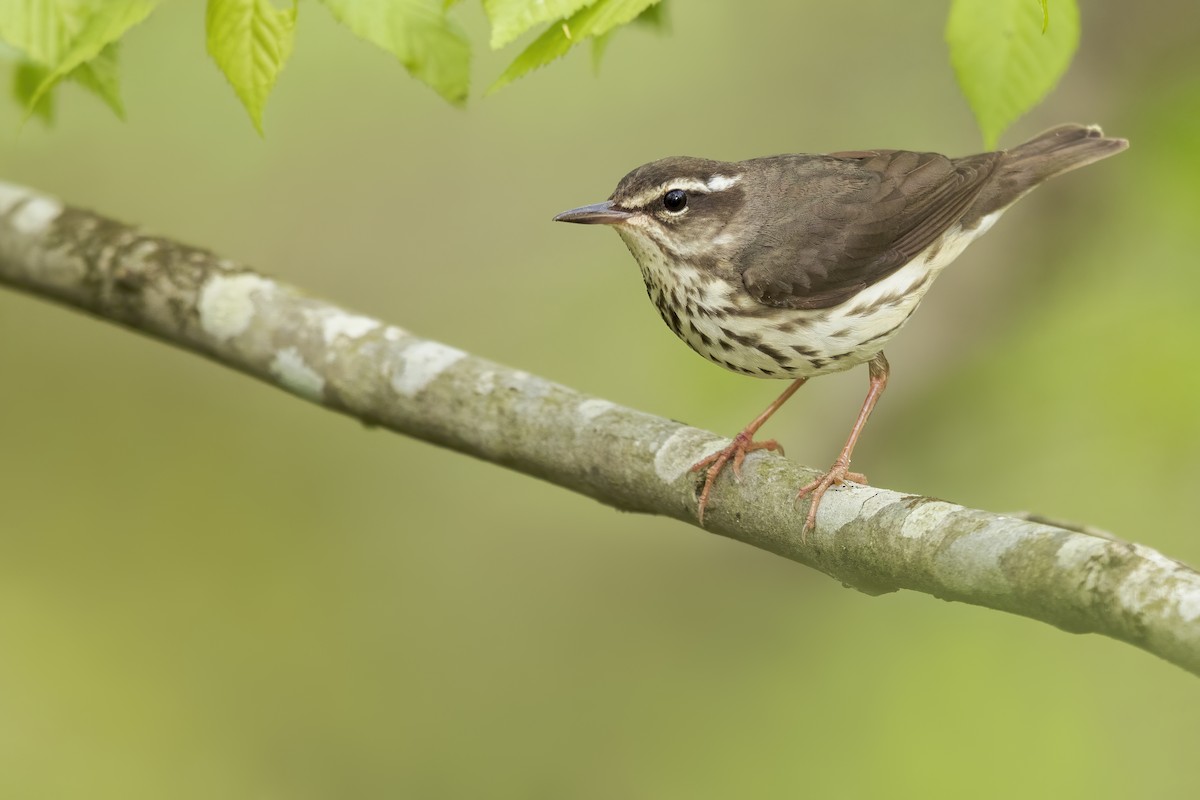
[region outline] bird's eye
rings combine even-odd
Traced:
[[[663,206],[669,212],[678,214],[687,208],[687,195],[683,190],[677,189],[672,189],[663,196]]]

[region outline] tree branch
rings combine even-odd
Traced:
[[[688,466],[726,443],[712,434],[616,405],[327,304],[210,253],[156,237],[19,187],[0,183],[0,283],[72,306],[196,352],[349,416],[548,480],[621,509],[665,515],[695,524],[696,481]],[[794,507],[796,488],[815,474],[771,453],[749,457],[741,483],[720,479],[706,518],[706,529],[803,563],[870,594],[909,589],[1031,617],[1068,631],[1099,633],[1134,644],[1200,675],[1200,573],[1149,548],[1105,537],[876,488],[847,486],[825,497],[814,533],[802,539],[803,514]]]

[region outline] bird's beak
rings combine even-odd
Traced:
[[[593,204],[565,211],[555,216],[554,221],[568,222],[583,224],[619,224],[634,216],[631,213],[614,207],[612,201],[605,201],[600,203]]]

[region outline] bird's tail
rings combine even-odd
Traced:
[[[1064,124],[1046,131],[1009,151],[1001,167],[1003,171],[1020,171],[1030,174],[1038,182],[1109,157],[1127,148],[1128,140],[1105,137],[1099,126],[1086,126],[1075,124]]]
[[[982,215],[1005,208],[1041,183],[1053,177],[1114,155],[1128,147],[1128,140],[1105,137],[1099,126],[1092,125],[1064,124],[1045,131],[1006,152],[996,170],[996,179],[977,201],[974,208]]]

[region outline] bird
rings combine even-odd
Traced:
[[[783,451],[775,440],[754,440],[759,429],[809,379],[866,363],[869,375],[868,391],[844,446],[828,471],[797,490],[796,503],[810,497],[802,537],[815,528],[820,502],[828,490],[845,482],[866,483],[866,476],[850,470],[851,456],[866,423],[887,385],[890,368],[882,350],[906,324],[938,275],[1019,199],[1049,178],[1117,154],[1129,145],[1126,139],[1106,137],[1096,125],[1060,124],[1015,147],[954,158],[931,152],[881,149],[814,154],[785,154],[732,162],[693,157],[668,157],[639,166],[623,177],[608,200],[561,212],[554,221],[614,227],[639,265],[647,293],[667,327],[702,357],[733,372],[761,378],[792,380],[785,391],[720,450],[694,463],[690,470],[705,475],[696,503],[701,527],[714,484],[728,465],[738,480],[746,454],[759,450]]]

